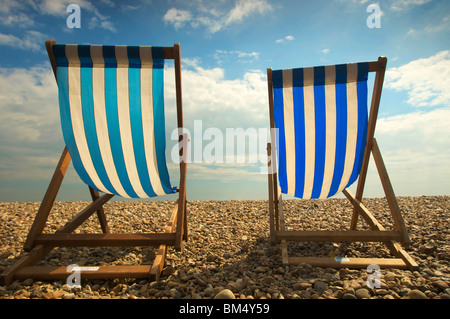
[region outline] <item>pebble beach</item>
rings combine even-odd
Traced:
[[[189,238],[181,252],[168,248],[167,262],[159,281],[140,279],[82,280],[81,287],[73,289],[64,281],[15,280],[7,286],[0,286],[0,299],[212,299],[216,298],[243,299],[450,299],[450,196],[422,196],[417,197],[397,197],[412,243],[406,250],[419,266],[418,270],[381,269],[379,287],[371,287],[367,284],[370,273],[365,269],[339,269],[315,267],[306,264],[287,266],[282,265],[280,244],[271,244],[269,236],[268,202],[263,200],[245,201],[187,201]],[[352,208],[347,199],[285,200],[283,204],[287,229],[312,230],[347,230],[350,224]],[[172,201],[110,201],[104,207],[111,232],[163,232],[170,216],[173,205]],[[76,264],[80,266],[152,264],[158,247],[140,247],[112,248],[56,248],[40,263],[48,265],[65,265]],[[22,247],[40,204],[35,202],[3,202],[0,206],[0,274],[23,254]],[[288,242],[288,253],[295,256],[392,257],[387,249],[382,243],[348,243]],[[44,232],[51,233],[64,225],[67,220],[86,206],[88,202],[55,202]],[[364,199],[364,204],[387,230],[394,229],[385,198]],[[95,214],[75,231],[97,233],[102,232]],[[361,217],[357,229],[368,229]]]

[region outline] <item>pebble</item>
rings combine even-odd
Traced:
[[[159,281],[140,279],[83,280],[81,289],[72,289],[65,281],[15,280],[8,286],[0,286],[0,299],[165,299],[169,298],[200,299],[226,298],[255,299],[359,299],[363,298],[378,299],[450,299],[450,245],[448,233],[449,226],[450,196],[420,196],[415,197],[398,197],[399,205],[410,233],[411,244],[406,250],[420,266],[419,270],[381,269],[380,288],[368,288],[367,283],[370,274],[364,269],[339,269],[315,267],[306,264],[287,266],[282,265],[279,244],[271,244],[269,236],[268,203],[262,200],[248,201],[188,201],[188,218],[189,238],[180,253],[169,247],[165,264]],[[112,201],[104,206],[111,232],[163,232],[173,207],[173,201]],[[312,230],[333,228],[341,230],[348,229],[353,209],[345,198],[308,201],[285,200],[283,204],[286,225],[295,224],[299,229]],[[71,264],[86,265],[118,265],[151,264],[159,247],[127,247],[87,248],[59,248],[52,251],[44,260],[47,265]],[[0,206],[0,271],[4,270],[21,256],[23,244],[40,203],[2,202]],[[289,254],[293,256],[314,256],[385,257],[390,254],[382,243],[289,243]],[[83,202],[56,202],[46,225],[46,231],[51,232],[64,225],[67,219],[83,209],[89,203]],[[387,202],[382,198],[364,199],[365,206],[372,211],[377,211],[377,219],[388,229],[393,227]],[[76,232],[98,232],[99,227],[97,218],[89,218]],[[357,228],[367,228],[361,220]]]
[[[355,291],[356,298],[357,297],[359,299],[370,299],[371,297],[369,290],[364,288],[361,288]]]
[[[421,291],[416,289],[412,290],[408,293],[408,298],[411,299],[428,299],[426,295]]]
[[[228,289],[224,289],[215,296],[214,299],[235,299],[235,296],[232,291]]]

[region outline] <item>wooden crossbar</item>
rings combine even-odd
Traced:
[[[382,268],[388,268],[407,269],[410,267],[400,258],[343,258],[321,257],[289,257],[288,259],[289,265],[309,264],[309,265],[317,267],[344,268],[359,268],[363,269],[368,267],[370,265],[375,264]]]
[[[400,240],[402,237],[401,233],[397,231],[374,231],[370,230],[366,231],[291,231],[276,231],[275,236],[276,240],[299,241],[319,241],[342,242],[383,242],[391,240]]]
[[[152,265],[123,266],[119,265],[117,266],[110,266],[88,267],[93,270],[83,270],[83,266],[80,271],[80,275],[82,279],[102,279],[125,278],[148,278]],[[67,266],[28,266],[21,269],[15,273],[14,278],[23,280],[29,278],[38,278],[42,280],[63,280],[68,278],[72,274],[68,270]]]

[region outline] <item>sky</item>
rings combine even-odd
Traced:
[[[268,199],[267,175],[260,171],[266,166],[265,131],[269,126],[266,68],[278,69],[376,60],[380,55],[389,58],[375,134],[395,192],[396,196],[450,195],[450,0],[327,0],[310,1],[240,0],[171,0],[167,1],[149,0],[114,1],[110,0],[0,0],[0,201],[41,201],[64,147],[60,124],[56,85],[45,48],[45,40],[54,39],[58,43],[171,46],[175,43],[181,44],[184,124],[191,137],[191,161],[188,165],[187,200]],[[166,122],[168,167],[173,185],[177,185],[179,177],[178,165],[169,160],[176,144],[171,134],[176,125],[173,62],[165,65]],[[90,200],[88,190],[70,165],[56,200]],[[240,129],[248,133],[248,141],[259,141],[245,144],[244,152],[230,156],[224,151],[230,141],[227,132]],[[384,197],[383,190],[372,159],[370,163],[364,195],[368,197]],[[219,156],[208,148],[213,138],[220,138],[215,132],[222,132],[223,156]],[[76,3],[80,9],[78,19],[68,7]],[[369,91],[374,81],[371,73]],[[174,199],[174,194],[161,199]],[[72,26],[78,20],[79,28]],[[349,188],[354,192],[355,184]]]

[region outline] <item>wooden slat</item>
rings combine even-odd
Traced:
[[[343,194],[348,198],[355,208],[358,213],[363,216],[363,217],[371,228],[373,230],[378,230],[382,231],[386,229],[377,221],[377,220],[367,208],[357,199],[355,197],[351,192],[351,191],[347,189],[343,189]]]
[[[391,240],[397,240],[402,238],[400,231],[375,231],[369,230],[367,231],[277,231],[275,234],[276,240],[299,241],[314,241],[347,242],[383,242]]]
[[[175,233],[138,233],[134,234],[130,233],[123,234],[119,233],[87,234],[57,233],[53,234],[42,234],[37,237],[35,243],[55,247],[100,247],[141,246],[158,246],[162,244],[171,245],[175,244]]]
[[[268,166],[268,193],[269,215],[269,226],[271,242],[275,242],[275,224],[274,217],[275,219],[274,212],[274,202],[273,181],[273,177],[270,171],[270,166],[272,165],[271,158],[271,143],[267,144]]]
[[[174,47],[163,47],[164,55],[164,59],[174,59],[175,54],[174,53]]]
[[[98,279],[133,278],[148,278],[151,265],[136,265],[134,266],[102,266],[98,267],[98,270],[90,271],[80,271],[81,279]],[[14,277],[21,280],[29,278],[44,280],[63,280],[68,278],[73,273],[67,271],[67,266],[58,267],[56,266],[30,266],[28,267],[24,267],[16,273]]]
[[[105,194],[98,198],[89,205],[74,217],[60,229],[55,233],[69,233],[73,231],[91,216],[95,212],[99,209],[115,195],[109,194]]]
[[[377,120],[384,78],[387,61],[387,57],[379,57],[377,63],[375,79],[368,121],[367,136],[367,143],[364,152],[362,164],[358,180],[355,198],[360,201],[362,200],[369,162],[374,134]],[[357,225],[358,217],[358,212],[356,207],[353,212],[350,227],[351,230],[355,230]]]
[[[398,258],[346,258],[348,259],[338,258],[339,259],[328,257],[289,257],[289,264],[292,265],[307,264],[318,267],[343,268],[367,268],[368,265],[375,264],[382,268],[388,268],[407,269],[408,267],[402,259]]]
[[[168,245],[162,244],[159,248],[154,260],[153,264],[149,273],[150,280],[155,281],[159,279],[162,270],[164,266]],[[178,214],[178,206],[180,199],[177,200],[173,208],[172,214],[169,220],[168,224],[166,228],[166,233],[173,233],[175,229],[176,222]]]
[[[44,197],[28,234],[26,240],[24,244],[24,251],[30,251],[35,245],[34,240],[43,230],[47,221],[50,212],[53,205],[70,162],[71,158],[66,146],[63,151],[59,161]]]
[[[103,233],[110,233],[109,227],[107,223],[106,215],[105,215],[103,206],[99,206],[101,207],[97,210],[97,214],[101,228]],[[97,200],[100,196],[98,191],[94,190],[93,188],[89,186],[89,190],[93,201]]]
[[[388,174],[377,143],[376,139],[374,137],[373,142],[372,152],[382,184],[391,213],[393,219],[396,227],[402,234],[402,238],[399,240],[404,244],[410,244],[410,239],[406,227],[398,205],[394,191],[389,178]]]
[[[370,72],[374,72],[378,71],[380,66],[379,65],[379,61],[371,61],[369,62],[368,63],[368,67],[369,65],[368,70]]]

